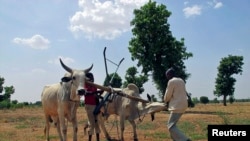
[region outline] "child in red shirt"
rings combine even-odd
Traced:
[[[102,91],[97,91],[97,88],[86,84],[85,85],[86,94],[84,95],[85,97],[85,109],[87,113],[89,128],[88,133],[89,137],[89,141],[91,141],[92,136],[95,131],[96,135],[96,140],[99,141],[100,128],[99,127],[98,122],[95,121],[95,117],[93,113],[94,110],[97,104],[99,104],[99,99],[97,95],[99,93],[104,92]],[[94,78],[93,74],[89,72],[89,73],[85,74],[87,75],[85,76],[89,78],[89,81],[94,82]]]

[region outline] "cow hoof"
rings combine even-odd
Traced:
[[[134,141],[138,141],[138,139],[134,139]]]

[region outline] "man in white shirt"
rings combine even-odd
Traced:
[[[164,97],[164,102],[168,103],[168,110],[170,111],[170,115],[168,120],[168,124],[167,124],[171,137],[174,141],[192,141],[186,137],[185,134],[180,131],[176,125],[178,121],[187,108],[188,107],[186,91],[185,82],[180,78],[175,76],[175,72],[173,68],[171,68],[167,70],[165,75],[168,80],[168,83]]]

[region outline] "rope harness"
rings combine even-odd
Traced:
[[[138,108],[137,106],[137,111],[139,118],[139,122],[142,122],[145,116],[145,113],[141,119],[141,116]]]

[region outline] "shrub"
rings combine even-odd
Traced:
[[[200,98],[200,102],[204,104],[210,103],[209,102],[209,101],[208,97],[204,96],[201,96]]]
[[[11,103],[7,100],[3,100],[5,101],[1,101],[0,104],[0,109],[9,109],[11,107]]]

